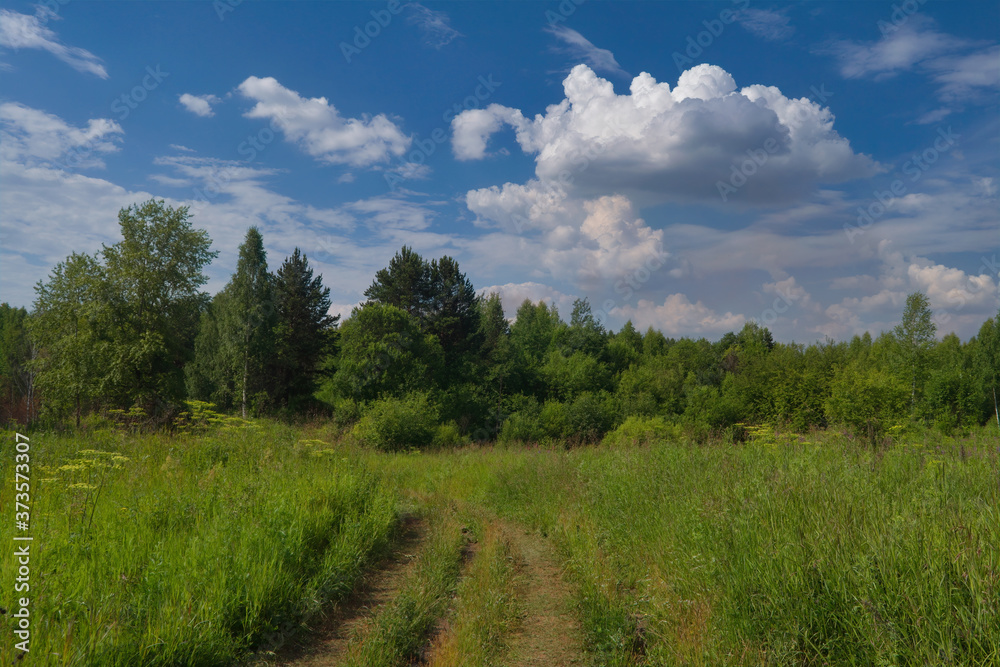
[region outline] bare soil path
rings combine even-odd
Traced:
[[[507,531],[523,560],[521,574],[521,595],[524,618],[519,632],[512,638],[509,664],[513,667],[564,667],[588,664],[583,649],[583,634],[578,620],[572,608],[572,589],[563,579],[553,547],[547,540],[516,525],[508,525]]]
[[[276,667],[334,667],[342,656],[351,637],[362,630],[375,610],[395,597],[404,583],[426,531],[425,521],[410,516],[403,523],[400,537],[386,558],[366,575],[361,586],[345,600],[332,609],[313,631],[300,644],[280,652],[278,660],[272,663]]]

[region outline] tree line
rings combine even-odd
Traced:
[[[0,305],[2,416],[5,421],[81,424],[88,415],[134,416],[148,426],[169,426],[188,400],[208,401],[220,410],[290,419],[305,415],[331,418],[358,438],[388,448],[489,439],[517,441],[594,441],[613,433],[634,438],[683,433],[699,439],[722,432],[738,439],[748,425],[766,424],[799,431],[838,425],[875,444],[903,427],[918,425],[953,433],[981,425],[995,415],[994,390],[1000,382],[1000,314],[984,323],[975,337],[964,342],[951,333],[938,340],[927,297],[920,292],[909,295],[901,322],[892,331],[809,345],[775,343],[768,329],[752,322],[718,340],[667,337],[651,327],[642,333],[629,322],[613,333],[594,317],[587,299],[576,300],[567,323],[554,306],[525,300],[509,323],[498,294],[480,295],[452,257],[428,260],[405,246],[376,274],[363,302],[343,321],[329,315],[329,292],[298,248],[270,273],[261,232],[251,226],[240,248],[237,269],[224,289],[212,297],[202,291],[205,267],[216,257],[206,231],[193,229],[188,210],[153,200],[120,211],[121,241],[92,255],[72,254],[38,284],[32,311]]]

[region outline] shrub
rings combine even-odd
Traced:
[[[570,432],[570,426],[567,408],[565,404],[558,401],[551,400],[544,403],[539,415],[539,425],[542,436],[547,438],[558,439],[566,437]]]
[[[615,447],[641,445],[646,445],[656,441],[669,440],[678,440],[681,436],[681,429],[679,425],[669,423],[660,416],[652,417],[630,416],[619,426],[604,437],[603,444]]]
[[[607,392],[595,393],[583,392],[566,408],[567,430],[566,435],[587,442],[599,440],[612,426],[612,414],[609,405],[610,401]]]
[[[541,425],[540,417],[541,409],[535,397],[517,394],[508,398],[506,404],[509,414],[505,420],[500,431],[499,440],[503,442],[536,442],[544,437]]]
[[[438,425],[434,434],[432,445],[436,447],[452,447],[462,444],[461,432],[456,422],[453,420],[446,423]]]
[[[438,415],[436,406],[430,402],[426,394],[421,392],[413,392],[401,398],[392,397],[378,400],[371,403],[352,431],[353,435],[362,443],[385,451],[396,451],[413,447],[418,448],[425,447],[433,441],[436,431]]]
[[[873,447],[882,440],[892,427],[901,425],[905,421],[908,409],[908,393],[906,385],[898,378],[882,370],[855,366],[851,366],[840,372],[832,384],[832,392],[826,404],[827,413],[831,421],[849,426],[857,437],[867,439]]]

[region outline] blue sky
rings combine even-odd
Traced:
[[[768,326],[779,340],[806,342],[888,329],[898,321],[907,293],[927,292],[941,333],[955,331],[966,339],[1000,308],[1000,173],[1000,4],[993,2],[654,2],[256,2],[102,2],[4,2],[0,23],[0,300],[31,307],[34,285],[72,251],[93,253],[118,239],[117,210],[152,197],[191,207],[194,225],[207,229],[220,255],[208,270],[211,293],[225,285],[247,226],[260,227],[273,268],[300,246],[331,289],[335,312],[348,314],[378,271],[404,243],[429,258],[452,255],[481,290],[500,292],[509,316],[525,298],[553,302],[567,319],[574,298],[587,296],[599,317],[614,330],[628,320],[673,335],[715,338],[754,319]]]

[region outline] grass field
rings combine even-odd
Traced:
[[[565,448],[469,446],[424,453],[384,454],[342,443],[326,426],[303,429],[261,423],[216,428],[196,436],[135,436],[102,429],[82,435],[32,434],[31,665],[180,665],[283,664],[287,644],[305,645],[322,611],[346,596],[391,546],[403,516],[421,516],[427,524],[421,547],[391,600],[372,609],[363,633],[348,639],[337,662],[307,664],[430,665],[528,665],[524,651],[577,649],[587,665],[817,665],[1000,664],[1000,505],[996,430],[982,430],[962,439],[901,435],[891,448],[874,451],[834,432],[791,437],[755,428],[746,443],[695,445],[683,442]],[[567,586],[567,611],[580,633],[533,622],[548,586],[531,572],[548,558]],[[12,545],[13,454],[3,458],[2,606],[10,608],[16,567]],[[3,665],[13,659],[12,623],[8,620],[0,650]],[[527,538],[551,547],[551,556],[525,558]]]

